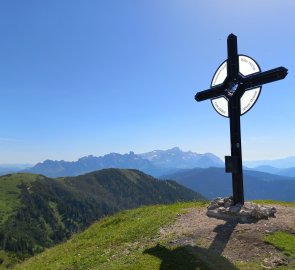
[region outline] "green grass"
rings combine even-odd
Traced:
[[[83,269],[119,270],[124,269],[128,270],[147,269],[159,269],[162,260],[158,257],[150,254],[153,248],[156,255],[166,252],[168,257],[178,253],[179,265],[185,263],[192,258],[188,251],[184,250],[172,250],[165,248],[157,250],[158,241],[160,228],[172,223],[176,220],[177,214],[185,212],[187,208],[194,207],[202,207],[207,203],[194,203],[180,203],[169,205],[150,206],[121,212],[113,216],[107,217],[90,226],[90,228],[83,232],[74,236],[66,243],[55,246],[15,267],[15,269],[50,269],[54,270],[63,269],[74,270]]]
[[[239,270],[263,270],[261,263],[257,261],[241,262],[237,261],[231,262],[224,257],[217,254],[201,246],[194,246],[186,245],[172,246],[169,242],[172,236],[168,235],[160,237],[160,229],[174,223],[178,215],[186,212],[188,208],[197,207],[206,207],[206,202],[192,202],[190,203],[179,203],[168,205],[147,206],[131,210],[124,211],[102,219],[91,226],[84,232],[74,235],[71,239],[64,243],[51,248],[40,254],[27,260],[21,264],[16,265],[14,269],[25,270],[96,270],[189,270]],[[273,234],[266,236],[265,241],[273,245],[289,256],[291,260],[295,259],[295,236],[288,233],[278,232]],[[291,263],[288,267],[275,268],[278,270],[290,270],[295,265]],[[273,201],[267,203],[274,203]]]
[[[6,269],[10,269],[17,263],[21,263],[22,261],[21,259],[16,256],[15,255],[14,253],[2,250],[0,250],[0,263],[1,261],[0,268],[2,270]]]
[[[295,207],[295,202],[284,202],[280,201],[268,200],[254,200],[253,202],[260,204],[274,204],[284,206],[291,207]]]
[[[54,247],[28,260],[13,269],[29,270],[41,269],[48,270],[83,270],[81,269],[98,270],[189,270],[211,270],[218,269],[235,270],[240,269],[224,257],[217,254],[202,247],[186,245],[174,246],[169,245],[170,235],[160,237],[160,229],[174,223],[179,214],[187,212],[187,208],[198,207],[203,207],[207,206],[207,202],[195,202],[193,203],[179,203],[168,205],[147,206],[132,210],[124,211],[113,216],[107,217],[94,224],[87,230],[74,236],[67,242]]]
[[[295,269],[295,235],[280,231],[278,231],[274,233],[266,236],[264,240],[265,240],[265,242],[270,244],[272,245],[283,252],[286,256],[288,256],[291,261],[290,265],[287,267],[281,267],[277,269],[284,270],[291,269]]]
[[[0,177],[0,225],[4,223],[9,217],[20,205],[19,197],[20,193],[20,189],[16,186],[22,183],[29,183],[34,182],[37,178],[42,176],[30,174],[18,173],[20,174],[15,174],[7,175]]]
[[[295,235],[284,232],[278,231],[265,237],[265,242],[271,244],[277,248],[283,251],[283,253],[291,258],[295,259]]]

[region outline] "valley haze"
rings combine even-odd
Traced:
[[[178,146],[167,150],[156,150],[136,155],[133,151],[126,154],[111,153],[100,157],[90,156],[83,157],[74,162],[49,160],[39,163],[32,167],[20,171],[22,172],[38,174],[53,178],[83,175],[95,171],[108,168],[135,169],[160,179],[171,179],[188,188],[200,193],[209,199],[221,196],[229,196],[232,194],[231,179],[231,174],[225,173],[224,162],[212,153],[199,154],[190,151],[184,152]],[[265,165],[252,168],[248,167],[244,167],[244,180],[245,196],[246,200],[261,199],[268,199],[286,201],[295,201],[295,166],[286,169],[273,167],[269,165]],[[291,166],[293,158],[288,158],[284,160],[274,160],[271,164],[277,164],[281,165],[285,163]],[[263,164],[258,162],[251,165]]]
[[[167,150],[154,150],[146,153],[136,154],[132,151],[125,154],[111,153],[101,156],[88,155],[80,158],[76,161],[52,160],[48,159],[35,165],[25,164],[0,164],[0,175],[16,172],[29,172],[43,174],[49,177],[72,176],[82,174],[93,171],[106,168],[128,168],[141,170],[156,177],[175,172],[179,170],[197,168],[224,167],[224,161],[217,156],[211,153],[207,153],[201,154],[190,151],[182,151],[178,146]],[[263,160],[243,161],[244,169],[248,169],[285,176],[295,177],[295,157],[289,157],[273,160]]]

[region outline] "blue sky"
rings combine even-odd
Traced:
[[[290,71],[285,80],[265,85],[257,103],[242,119],[242,143],[244,160],[269,159],[295,155],[295,92],[294,88],[295,0],[250,0],[246,1],[232,0],[141,0],[111,0],[105,1],[89,0],[85,1],[69,0],[31,1],[2,0],[0,4],[0,86],[1,96],[0,163],[34,163],[48,159],[61,160],[73,160],[89,154],[102,155],[111,152],[125,153],[131,151],[140,153],[156,149],[167,149],[175,146],[200,153],[211,152],[221,157],[230,154],[229,139],[229,120],[217,114],[209,101],[198,103],[193,99],[196,92],[208,88],[215,70],[226,58],[226,40],[229,33],[237,34],[239,53],[249,55],[257,61],[263,71],[284,65]]]

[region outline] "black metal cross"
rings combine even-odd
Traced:
[[[241,98],[246,91],[263,85],[264,84],[283,79],[287,76],[288,71],[285,67],[280,67],[266,71],[244,76],[239,71],[239,56],[237,50],[237,37],[233,34],[229,34],[227,41],[227,51],[228,55],[227,64],[227,76],[223,83],[212,87],[209,89],[204,91],[198,92],[195,96],[196,101],[201,101],[209,99],[214,99],[220,97],[225,97],[228,101],[228,106],[230,122],[231,155],[232,156],[225,157],[226,172],[232,172],[232,183],[234,203],[244,204],[243,173],[242,162],[241,139],[240,119],[241,109]]]

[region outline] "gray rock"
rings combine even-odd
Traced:
[[[247,202],[243,205],[239,204],[234,205],[232,196],[227,198],[218,198],[211,202],[211,203],[207,208],[207,216],[216,218],[221,219],[232,219],[244,223],[249,223],[256,222],[262,219],[267,219],[271,217],[275,217],[276,209],[273,207],[268,207],[257,204],[251,202]]]
[[[241,206],[239,205],[234,205],[230,207],[229,208],[229,212],[234,214],[240,212],[241,208]]]
[[[233,201],[227,201],[224,203],[224,207],[229,207],[233,206]]]
[[[213,210],[218,208],[220,206],[214,202],[215,203],[211,203],[207,208],[209,210]]]
[[[214,203],[216,203],[220,206],[224,206],[224,200],[220,199],[221,200],[218,200]]]

